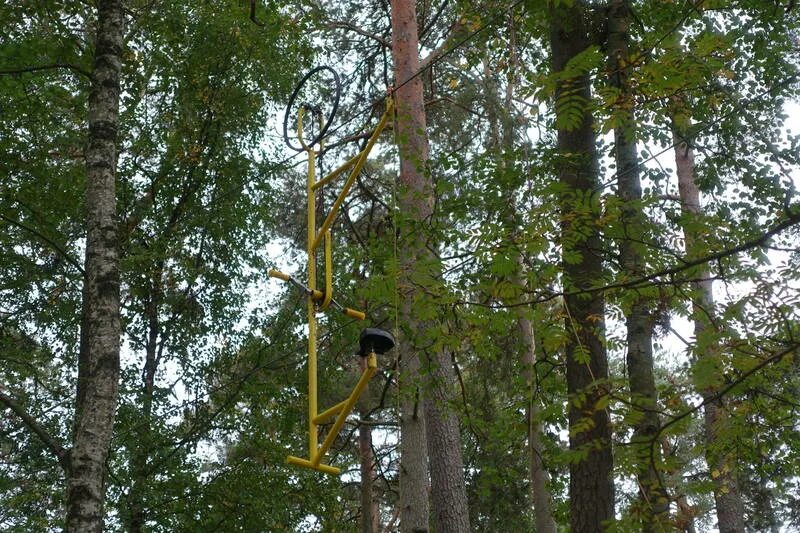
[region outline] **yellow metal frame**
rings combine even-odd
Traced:
[[[344,307],[333,299],[332,274],[332,246],[331,227],[347,195],[366,161],[368,155],[393,114],[393,101],[390,95],[386,101],[386,109],[366,145],[360,152],[320,180],[316,182],[316,158],[322,148],[322,142],[316,150],[304,142],[302,132],[303,108],[298,115],[298,138],[308,157],[307,186],[307,229],[308,285],[303,285],[292,277],[276,270],[269,270],[269,276],[291,283],[307,292],[308,336],[308,436],[309,459],[289,455],[287,463],[331,474],[341,474],[341,469],[321,462],[333,443],[356,402],[377,370],[377,362],[375,353],[368,354],[367,365],[355,387],[347,399],[320,413],[318,411],[317,352],[317,312],[326,310],[332,305],[347,316],[360,320],[366,319],[363,312]],[[350,169],[350,173],[319,230],[316,226],[316,191]],[[317,290],[317,250],[324,239],[325,285],[324,291]],[[336,418],[322,445],[318,444],[318,427],[336,414]]]

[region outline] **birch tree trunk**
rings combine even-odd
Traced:
[[[120,335],[119,264],[115,190],[121,59],[124,19],[121,0],[99,0],[98,5],[96,46],[88,108],[88,144],[86,148],[86,228],[85,281],[75,423],[67,486],[67,532],[101,532],[104,526],[105,466],[111,439],[118,394]]]
[[[744,533],[744,505],[737,482],[735,458],[729,457],[726,451],[726,444],[721,436],[728,423],[728,417],[724,404],[724,398],[708,401],[716,392],[712,387],[698,391],[706,402],[704,409],[704,428],[706,461],[714,483],[714,495],[719,529],[720,533]],[[687,143],[681,119],[673,118],[673,137],[681,207],[685,217],[695,217],[701,213],[700,192],[695,181],[694,149]],[[694,282],[695,297],[692,302],[693,306],[694,331],[696,340],[708,337],[707,331],[715,327],[713,321],[715,315],[712,280],[707,268],[697,273],[696,277],[699,281]],[[694,233],[691,224],[685,224],[683,229],[687,253],[692,249],[695,242],[702,237]],[[707,354],[696,354],[697,358],[713,356],[719,351],[719,346],[714,343],[706,348]]]
[[[403,337],[401,376],[404,385],[419,383],[421,370],[423,387],[412,387],[422,395],[419,402],[406,392],[401,407],[401,527],[403,531],[428,531],[427,508],[421,503],[427,492],[424,486],[424,465],[419,462],[424,455],[420,433],[419,403],[423,406],[431,480],[431,500],[436,533],[469,532],[469,520],[459,426],[451,406],[455,378],[452,364],[447,353],[441,350],[428,348],[430,337],[440,334],[432,319],[420,320],[418,314],[430,316],[432,303],[426,293],[418,287],[427,283],[432,287],[440,283],[441,267],[429,248],[428,228],[433,214],[433,182],[426,168],[429,153],[421,76],[416,76],[420,65],[416,8],[414,0],[395,0],[391,5],[392,31],[392,51],[396,89],[395,96],[397,109],[396,128],[400,157],[400,176],[399,207],[404,229],[398,247],[401,271],[398,287],[402,297],[401,318],[406,333]]]
[[[629,42],[630,7],[627,0],[611,0],[608,7],[608,36],[607,45],[609,76],[611,85],[619,90],[616,106],[617,121],[614,131],[614,150],[617,172],[618,194],[622,201],[621,220],[624,234],[619,245],[622,272],[631,279],[644,275],[646,261],[640,248],[645,240],[646,218],[641,206],[642,192],[636,146],[635,102],[630,85]],[[652,337],[655,323],[654,316],[655,305],[648,296],[634,294],[631,304],[625,310],[627,334],[627,354],[626,361],[632,405],[638,411],[634,425],[633,440],[640,500],[638,514],[641,518],[642,531],[647,533],[658,529],[668,516],[669,505],[666,492],[660,481],[650,454],[651,444],[658,436],[660,425],[657,409],[657,397],[653,369]]]
[[[570,517],[572,533],[598,533],[614,518],[614,495],[612,472],[611,430],[607,402],[608,362],[605,348],[604,299],[601,292],[578,294],[581,290],[590,288],[603,278],[601,243],[597,222],[600,214],[598,183],[598,163],[592,126],[593,118],[588,108],[590,97],[590,82],[588,73],[578,73],[574,77],[559,80],[556,87],[557,148],[559,156],[558,178],[563,190],[560,201],[563,286],[565,291],[566,371],[569,404],[570,450],[577,456],[570,464]],[[572,4],[553,7],[550,12],[550,36],[553,72],[562,72],[571,60],[588,47],[590,42],[586,25],[586,5],[577,0]],[[571,118],[579,108],[579,121]]]

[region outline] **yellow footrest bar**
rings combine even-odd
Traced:
[[[315,466],[312,461],[294,456],[287,456],[287,463],[290,464],[311,469],[330,474],[337,475],[341,474],[341,469],[333,466],[322,464]]]

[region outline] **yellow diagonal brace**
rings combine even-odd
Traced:
[[[370,380],[377,370],[377,362],[375,353],[371,353],[368,357],[367,367],[364,371],[356,386],[344,405],[326,438],[320,447],[316,455],[312,459],[312,464],[317,467],[337,436],[350,412]]]
[[[329,418],[335,415],[341,411],[345,406],[348,400],[344,400],[335,405],[319,414],[314,418],[314,422],[319,425],[325,422]]]
[[[391,98],[387,98],[386,110],[364,149],[362,150],[356,163],[342,189],[335,201],[329,213],[317,233],[313,243],[310,248],[313,250],[317,248],[325,232],[329,230],[341,206],[351,187],[366,161],[367,157],[387,123],[393,112],[393,102]]]
[[[355,164],[361,155],[361,151],[354,156],[339,167],[331,172],[326,176],[314,184],[313,188],[311,189],[315,190],[323,186],[337,178],[337,177],[343,173],[354,164]]]

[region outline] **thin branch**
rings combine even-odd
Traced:
[[[420,72],[426,69],[439,60],[443,56],[448,54],[455,48],[449,48],[449,46],[457,35],[465,26],[458,20],[452,27],[446,38],[443,40],[442,44],[430,52],[425,58],[420,61],[419,70]]]
[[[91,73],[76,65],[67,63],[54,63],[47,65],[33,66],[20,68],[0,69],[0,75],[17,75],[25,73],[30,73],[48,70],[61,69],[67,69],[84,76],[89,79],[91,79]]]
[[[85,272],[82,266],[66,252],[66,251],[53,241],[34,229],[18,221],[8,217],[0,213],[0,219],[1,219],[23,230],[28,232],[49,244],[51,247],[61,255],[85,277]]]
[[[463,300],[456,303],[463,305],[473,305],[490,308],[508,308],[531,305],[555,299],[560,297],[584,295],[604,292],[616,289],[628,289],[641,288],[652,285],[669,285],[690,282],[695,280],[672,280],[659,282],[658,278],[673,276],[689,269],[726,258],[751,249],[766,246],[770,238],[800,223],[800,212],[791,215],[766,231],[758,237],[735,246],[696,259],[683,261],[681,264],[668,268],[631,280],[571,291],[553,292],[542,296],[535,300],[518,302],[506,304],[487,303]]]
[[[50,435],[19,403],[2,391],[0,391],[0,402],[17,415],[33,434],[38,437],[58,460],[63,469],[67,471],[69,467],[69,450],[65,448]]]
[[[343,21],[332,21],[328,23],[327,27],[331,29],[343,29],[351,31],[359,35],[372,39],[388,49],[392,48],[390,41],[380,36],[367,31],[349,22]]]

